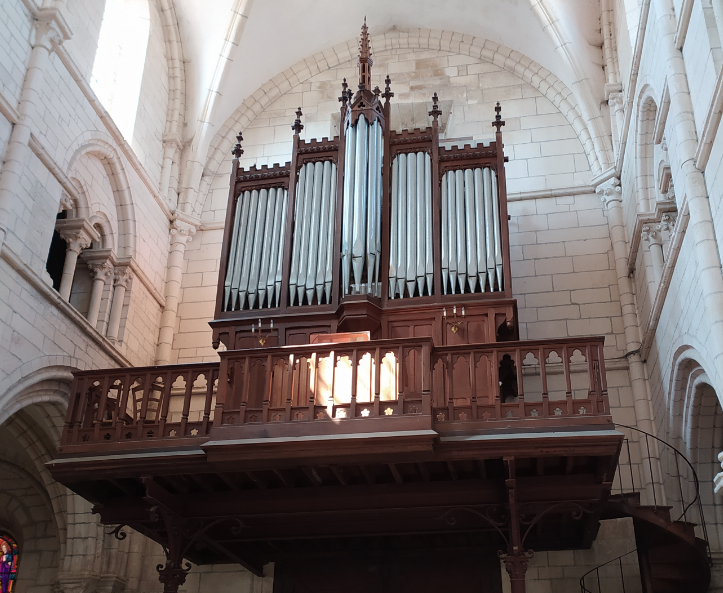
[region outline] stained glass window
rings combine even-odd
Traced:
[[[11,593],[14,589],[17,574],[18,560],[18,548],[17,544],[13,538],[4,532],[0,532],[0,593]]]

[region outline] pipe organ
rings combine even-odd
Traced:
[[[433,294],[433,263],[431,158],[426,151],[397,154],[392,166],[389,277],[389,299],[429,295]]]
[[[392,97],[390,76],[386,76],[384,89],[372,88],[370,42],[365,24],[361,34],[358,89],[354,93],[344,79],[341,95],[340,137],[302,140],[302,109],[296,111],[291,160],[284,164],[240,169],[238,158],[243,154],[241,133],[237,138],[224,237],[215,319],[211,322],[216,347],[222,342],[230,349],[256,346],[256,339],[250,327],[260,317],[275,321],[269,344],[307,344],[312,334],[346,331],[369,331],[372,338],[406,337],[405,331],[432,336],[441,343],[493,341],[516,336],[516,306],[511,293],[505,174],[499,102],[494,122],[495,139],[487,144],[440,146],[438,120],[441,113],[436,92],[432,98],[429,127],[398,132],[389,128]],[[458,305],[466,306],[468,332],[446,333],[443,312]],[[394,321],[399,315],[427,319],[415,330]]]
[[[353,111],[349,111],[345,132],[345,150],[341,261],[343,294],[360,293],[365,286],[364,292],[380,297],[379,274],[381,251],[381,224],[382,160],[383,153],[382,128],[380,121],[368,122],[364,114],[360,114],[358,120],[354,123],[350,122]]]
[[[285,237],[282,231],[287,209],[287,191],[282,188],[272,188],[244,192],[239,198],[240,206],[236,208],[224,286],[224,310],[229,311],[248,309],[278,307],[282,280],[282,259]]]
[[[305,164],[300,170],[296,191],[297,199],[297,207],[295,213],[291,268],[289,279],[289,304],[294,305],[331,303],[331,290],[333,274],[333,232],[336,201],[336,164],[330,161],[317,161]]]
[[[442,226],[441,237],[442,285],[445,294],[484,292],[488,290],[492,292],[503,290],[503,265],[498,193],[496,175],[490,168],[466,168],[444,173],[441,184],[441,210]]]

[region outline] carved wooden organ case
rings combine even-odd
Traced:
[[[340,137],[302,141],[301,108],[296,113],[291,161],[283,165],[239,168],[242,135],[235,147],[213,327],[214,348],[222,342],[228,349],[259,347],[257,324],[261,323],[268,346],[308,343],[314,334],[369,330],[371,339],[431,336],[436,344],[481,343],[517,339],[516,304],[511,292],[508,220],[500,106],[496,106],[495,140],[487,144],[440,147],[438,97],[433,94],[429,128],[398,131],[390,129],[391,80],[387,75],[384,91],[371,87],[372,62],[367,25],[363,25],[360,45],[358,90],[354,94],[344,80],[341,97]]]

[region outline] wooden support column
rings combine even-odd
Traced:
[[[519,518],[516,497],[515,458],[504,458],[507,475],[505,483],[508,492],[509,510],[509,539],[508,554],[502,557],[510,579],[511,587],[511,593],[526,593],[525,577],[531,554],[526,554],[522,546]]]

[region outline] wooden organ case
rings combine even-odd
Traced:
[[[271,346],[308,344],[312,334],[368,331],[372,339],[430,336],[436,346],[517,340],[516,300],[512,299],[505,172],[500,105],[496,106],[495,140],[487,144],[440,147],[438,97],[433,94],[429,128],[398,131],[390,129],[391,80],[387,76],[384,92],[371,86],[371,59],[367,31],[363,30],[359,62],[360,78],[356,95],[344,83],[341,95],[340,137],[302,141],[301,108],[294,123],[292,159],[284,165],[239,168],[238,157],[243,154],[241,133],[235,146],[213,329],[214,348],[223,343],[228,350],[259,347],[256,323],[273,327],[263,344]]]

